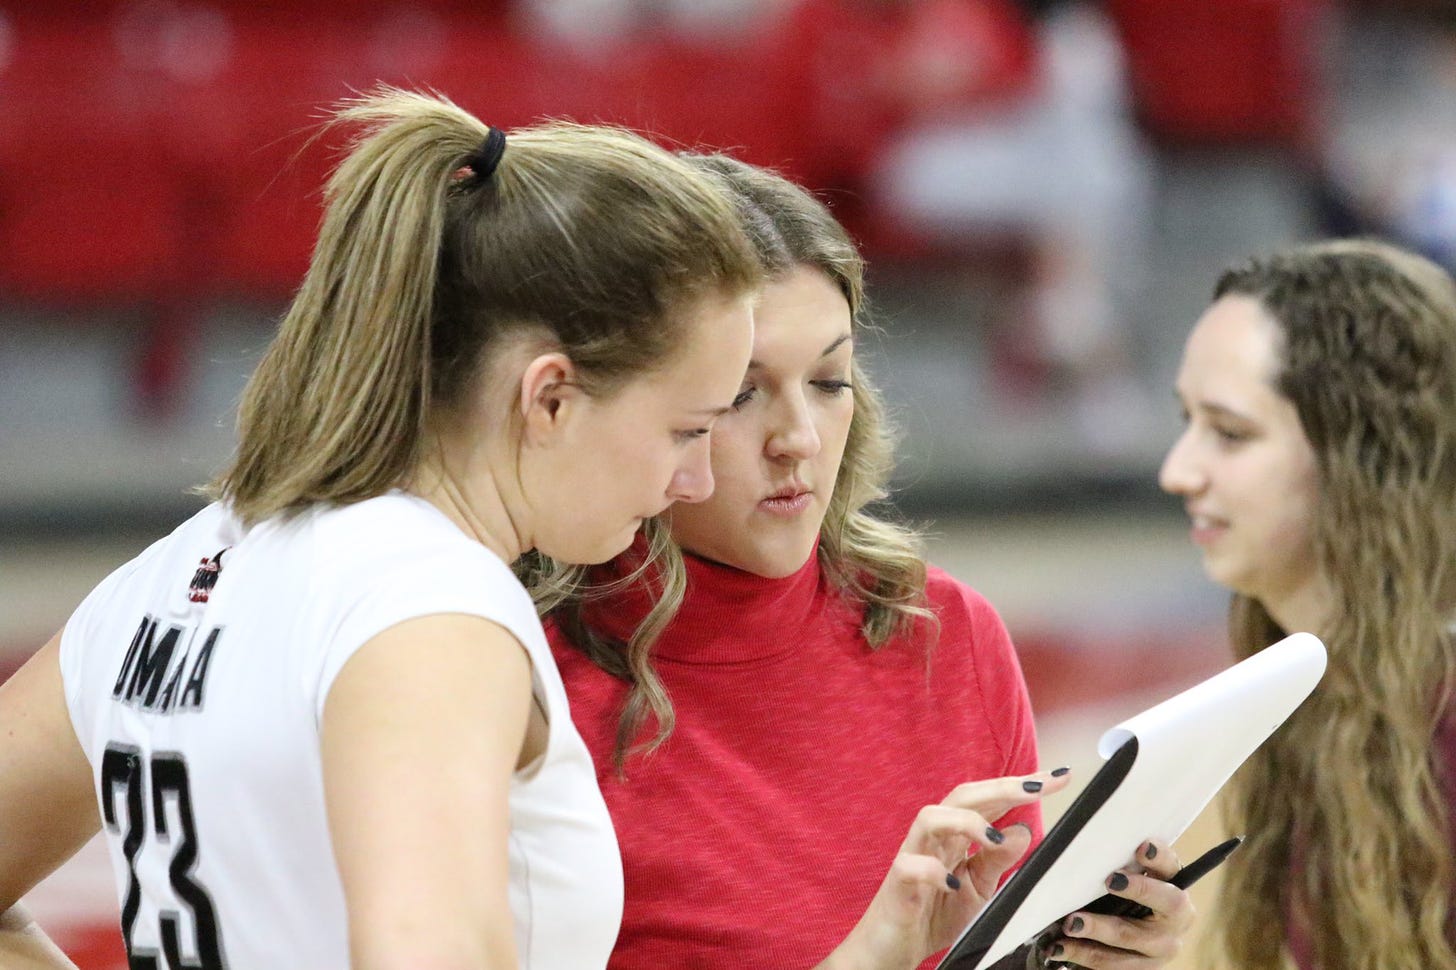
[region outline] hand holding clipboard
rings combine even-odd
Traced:
[[[945,970],[983,970],[1039,936],[1050,923],[1102,896],[1105,875],[1123,865],[1139,845],[1151,837],[1172,843],[1187,827],[1244,760],[1301,704],[1319,681],[1327,664],[1324,645],[1310,633],[1296,633],[1209,679],[1117,725],[1102,736],[1099,748],[1106,762],[1027,859],[960,936],[939,966]]]
[[[1186,890],[1228,858],[1242,844],[1243,838],[1238,835],[1215,846],[1181,869],[1168,882],[1175,887]],[[1131,900],[1108,893],[1082,908],[1082,911],[1097,914],[1139,919],[1153,915],[1151,910]]]
[[[1168,880],[1169,884],[1185,891],[1225,861],[1242,843],[1243,838],[1237,835],[1215,846],[1181,869]],[[1153,911],[1130,899],[1109,893],[1080,908],[1082,912],[1094,914],[1135,919],[1144,919],[1153,915]],[[1052,956],[1052,962],[1045,964],[1050,967],[1069,967],[1069,964],[1055,962],[1055,955],[1049,952],[1059,938],[1057,933],[1047,933],[1037,940],[1036,955],[1038,965]]]

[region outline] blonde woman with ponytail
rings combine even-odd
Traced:
[[[0,966],[70,966],[16,902],[100,829],[107,834],[130,967],[588,970],[603,966],[618,929],[623,883],[613,830],[530,599],[508,565],[531,548],[575,564],[605,561],[626,549],[644,519],[711,494],[708,432],[736,395],[752,344],[751,302],[762,272],[727,196],[698,171],[634,135],[606,128],[550,125],[503,134],[440,98],[386,90],[344,108],[336,122],[363,129],[327,186],[327,207],[310,270],[241,401],[237,456],[213,484],[214,502],[105,579],[0,695]]]
[[[1315,631],[1330,648],[1330,669],[1314,695],[1235,777],[1226,806],[1227,824],[1248,839],[1229,864],[1209,925],[1214,931],[1205,963],[1220,970],[1406,970],[1456,966],[1456,510],[1456,281],[1431,262],[1384,243],[1361,240],[1301,246],[1227,272],[1188,340],[1176,385],[1188,422],[1160,471],[1162,487],[1184,499],[1207,574],[1233,591],[1230,628],[1236,655],[1245,658],[1292,631]]]
[[[995,609],[976,592],[926,562],[916,533],[872,511],[891,471],[891,443],[881,400],[859,363],[855,342],[863,335],[863,262],[847,234],[820,202],[782,177],[719,155],[689,158],[730,191],[770,280],[757,307],[753,355],[743,386],[713,435],[712,462],[718,489],[705,503],[674,508],[613,563],[587,570],[538,560],[529,579],[548,618],[548,633],[620,839],[627,889],[623,926],[610,966],[616,970],[674,967],[755,967],[796,970],[867,966],[911,970],[947,947],[1041,832],[1040,798],[1066,787],[1066,770],[1041,771],[1027,693],[1010,639]],[[1053,959],[1099,970],[1150,970],[1164,965],[1193,919],[1187,895],[1164,881],[1178,866],[1170,848],[1144,845],[1137,865],[1110,877],[1109,888],[1154,910],[1146,921],[1076,913],[996,967],[1017,970]]]

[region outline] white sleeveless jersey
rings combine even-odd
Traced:
[[[122,909],[123,929],[134,967],[342,970],[349,966],[346,912],[326,822],[319,739],[322,711],[331,683],[353,651],[384,629],[410,618],[445,612],[484,616],[512,632],[532,658],[534,691],[551,724],[545,754],[514,777],[511,785],[510,890],[520,965],[531,970],[587,970],[604,967],[620,922],[623,878],[615,838],[587,750],[572,724],[563,686],[528,595],[504,564],[421,498],[395,493],[359,503],[261,523],[245,533],[220,504],[208,507],[98,585],[64,628],[60,658],[67,703],[79,739],[93,767]]]

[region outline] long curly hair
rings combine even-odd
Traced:
[[[648,552],[643,563],[617,582],[599,584],[589,568],[566,566],[534,555],[517,568],[543,615],[552,618],[571,643],[603,669],[631,684],[619,722],[615,758],[619,771],[630,754],[649,752],[665,742],[674,728],[674,711],[651,662],[651,648],[683,604],[687,584],[682,552],[671,539],[669,523],[657,519],[646,524]],[[817,555],[826,580],[850,600],[865,604],[861,629],[870,647],[876,649],[920,620],[935,621],[924,603],[926,568],[921,537],[914,529],[873,513],[867,507],[887,496],[886,485],[893,470],[893,438],[882,399],[856,357],[851,368],[853,410],[844,455],[822,527]],[[732,197],[769,279],[780,278],[802,265],[819,269],[838,287],[848,303],[855,332],[866,330],[863,284],[864,262],[848,235],[825,206],[800,187],[772,172],[725,156],[688,154],[683,159],[713,180]],[[646,581],[657,585],[658,601],[625,644],[590,626],[583,607],[631,584]],[[657,724],[653,737],[637,742],[650,718]]]
[[[1290,919],[1303,923],[1321,970],[1399,970],[1456,966],[1452,904],[1456,897],[1456,846],[1432,751],[1443,718],[1455,717],[1456,649],[1451,625],[1456,617],[1456,284],[1439,266],[1387,244],[1359,239],[1305,246],[1229,271],[1217,282],[1215,298],[1236,293],[1256,298],[1282,333],[1282,361],[1276,389],[1292,402],[1316,457],[1320,487],[1314,539],[1315,561],[1333,595],[1331,618],[1320,634],[1329,648],[1329,669],[1317,691],[1235,777],[1226,806],[1230,821],[1249,841],[1231,864],[1214,922],[1221,966],[1268,970],[1280,967]],[[1286,634],[1259,601],[1236,594],[1231,602],[1230,631],[1236,655],[1246,658]]]

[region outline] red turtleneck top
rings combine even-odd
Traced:
[[[862,611],[825,586],[815,556],[794,575],[774,581],[688,556],[688,592],[682,608],[655,648],[655,666],[676,709],[676,730],[657,752],[628,760],[624,779],[612,767],[616,727],[627,685],[598,668],[548,623],[547,630],[568,691],[574,721],[592,753],[623,854],[626,900],[623,924],[610,965],[613,970],[723,967],[808,970],[842,941],[867,907],[921,806],[938,802],[960,782],[1035,772],[1038,766],[1031,709],[1019,665],[1001,618],[978,593],[932,567],[927,598],[941,625],[933,644],[930,625],[872,651],[858,631]],[[597,606],[593,621],[619,637],[632,630],[650,605],[646,592],[637,588]],[[1018,808],[999,823],[1027,822],[1042,837],[1039,807]]]

